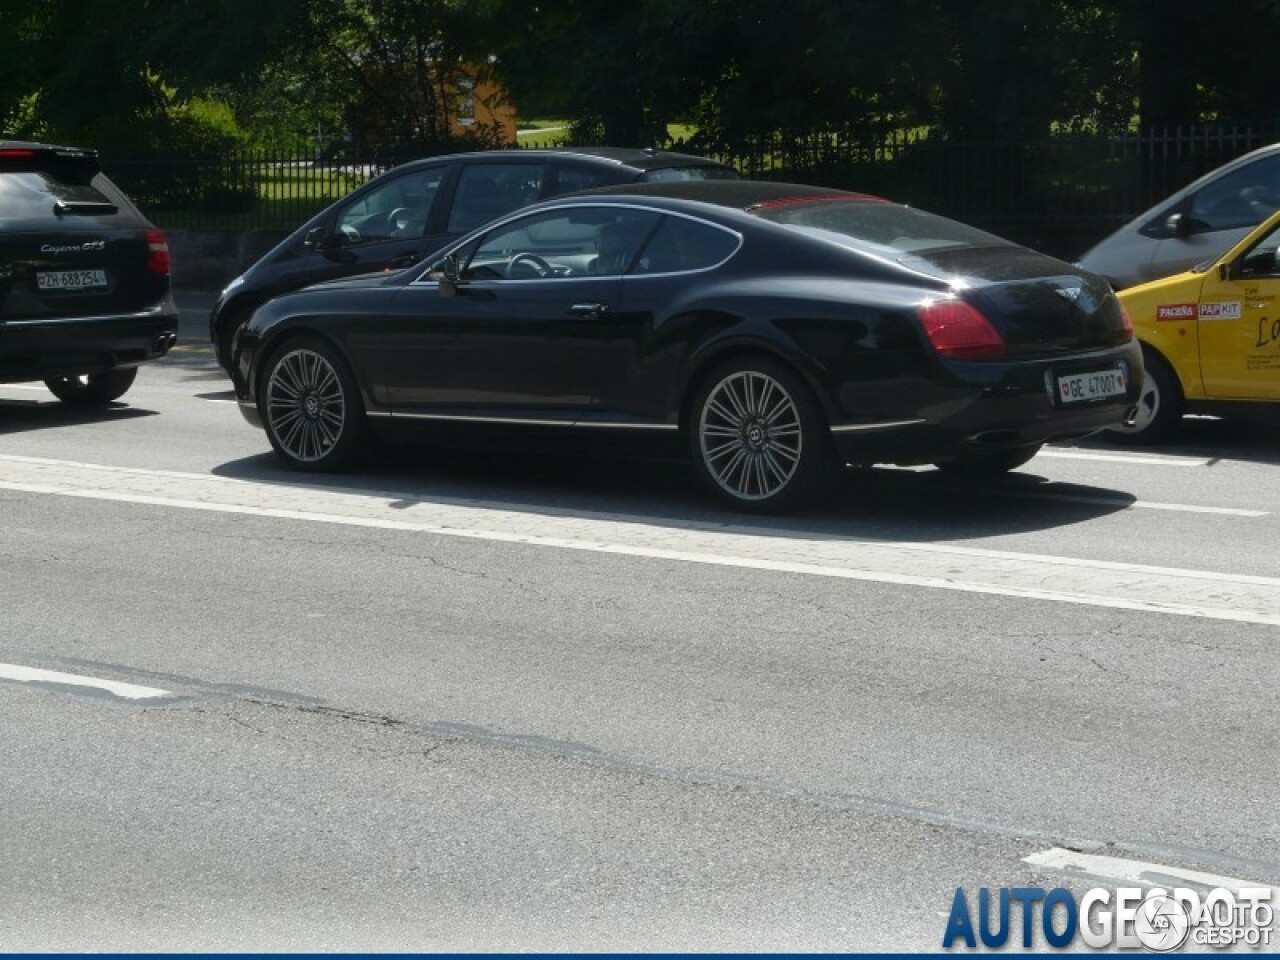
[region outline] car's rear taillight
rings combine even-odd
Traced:
[[[1004,354],[1006,347],[1005,341],[980,311],[964,301],[953,299],[928,301],[917,308],[916,312],[933,347],[941,355],[958,359],[972,359],[994,357]]]
[[[1125,337],[1125,342],[1131,341],[1133,335],[1133,326],[1131,318],[1126,309],[1122,301],[1117,300],[1119,307],[1122,322],[1122,326]]]
[[[171,261],[168,243],[165,234],[158,230],[148,230],[146,234],[148,249],[147,269],[151,272],[167,277],[171,271]]]

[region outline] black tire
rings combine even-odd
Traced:
[[[1037,455],[1042,447],[1042,443],[1025,447],[969,454],[952,460],[937,462],[935,466],[946,473],[960,477],[987,478],[998,476],[1013,471],[1027,463]]]
[[[702,482],[713,495],[738,510],[761,513],[790,509],[821,496],[835,474],[836,460],[829,428],[813,394],[799,374],[781,362],[762,356],[749,356],[723,363],[702,378],[693,396],[686,427],[694,466]]]
[[[220,365],[229,372],[232,366],[234,345],[237,337],[249,319],[251,311],[240,310],[230,315],[223,324],[218,335],[218,342],[216,346],[216,356]]]
[[[51,378],[44,381],[47,388],[63,403],[79,406],[104,406],[117,400],[129,390],[137,377],[137,367],[130,367],[86,375]]]
[[[1180,424],[1185,407],[1185,401],[1180,382],[1169,364],[1158,352],[1143,344],[1145,377],[1132,422],[1106,430],[1106,437],[1113,442],[1124,444],[1147,445],[1159,443],[1172,435]]]
[[[328,342],[314,336],[298,336],[288,340],[273,351],[263,368],[259,384],[259,410],[270,442],[277,455],[293,468],[311,472],[335,472],[351,466],[364,451],[368,435],[368,426],[359,389],[341,353]]]

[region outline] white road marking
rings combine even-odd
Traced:
[[[1036,455],[1039,457],[1082,460],[1176,467],[1206,467],[1211,465],[1212,460],[1204,458],[1141,455],[1122,453],[1098,453],[1072,449],[1044,448]]]
[[[1105,506],[1114,506],[1129,509],[1145,509],[1253,518],[1269,516],[1269,512],[1240,508],[1219,507],[1135,500],[1117,497],[1094,497],[1078,495],[1033,492],[1007,491],[990,491],[990,496],[996,496],[1032,500],[1044,500]]]
[[[166,690],[80,675],[0,663],[0,679],[28,683],[39,683],[78,686],[99,689],[121,698],[135,700],[156,698],[170,696],[170,692]]]
[[[238,401],[234,399],[220,398],[204,396],[201,396],[196,398],[206,402],[226,404],[234,404]]]
[[[17,383],[7,383],[0,386],[4,389],[11,389],[33,391],[37,391],[49,393],[48,389],[43,383],[39,384]]]
[[[1236,892],[1245,887],[1266,887],[1270,884],[1141,861],[1083,853],[1056,847],[1049,850],[1023,858],[1024,863],[1070,874],[1083,874],[1091,877],[1120,883],[1147,886],[1190,886],[1208,889],[1221,888]]]
[[[864,541],[823,533],[595,513],[539,507],[521,509],[505,502],[454,498],[415,500],[400,495],[287,484],[272,484],[195,474],[123,468],[19,456],[0,456],[0,489],[191,510],[219,512],[530,545],[542,547],[995,595],[1255,624],[1280,625],[1280,578],[935,544]]]

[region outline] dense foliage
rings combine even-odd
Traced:
[[[630,144],[662,141],[671,122],[693,123],[707,147],[737,150],[760,136],[825,130],[857,135],[889,130],[929,129],[954,137],[1034,139],[1062,129],[1111,129],[1270,117],[1280,62],[1269,49],[1280,19],[1277,0],[1163,0],[1082,4],[1065,0],[629,0],[241,0],[7,0],[0,38],[0,130],[9,135],[40,136],[135,151],[172,143],[181,127],[183,145],[247,138],[257,143],[351,143],[423,150],[450,140],[439,108],[454,64],[493,65],[521,113],[572,117],[577,138]],[[233,124],[209,114],[213,100],[227,105]],[[209,116],[208,133],[193,132]]]

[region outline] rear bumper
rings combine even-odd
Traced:
[[[832,432],[837,448],[847,462],[858,464],[886,463],[909,464],[932,463],[1063,440],[1077,439],[1119,424],[1138,399],[1144,373],[1137,342],[1065,360],[1000,364],[958,363],[949,365],[950,383],[921,385],[909,410],[905,404],[901,416],[880,418],[874,422],[833,422]],[[1055,394],[1057,377],[1079,371],[1107,369],[1121,364],[1127,373],[1125,395],[1096,401],[1063,404]]]
[[[164,356],[176,342],[178,329],[178,310],[169,296],[149,310],[129,314],[68,318],[0,321],[0,382],[18,382],[102,372],[113,369],[137,366]]]

